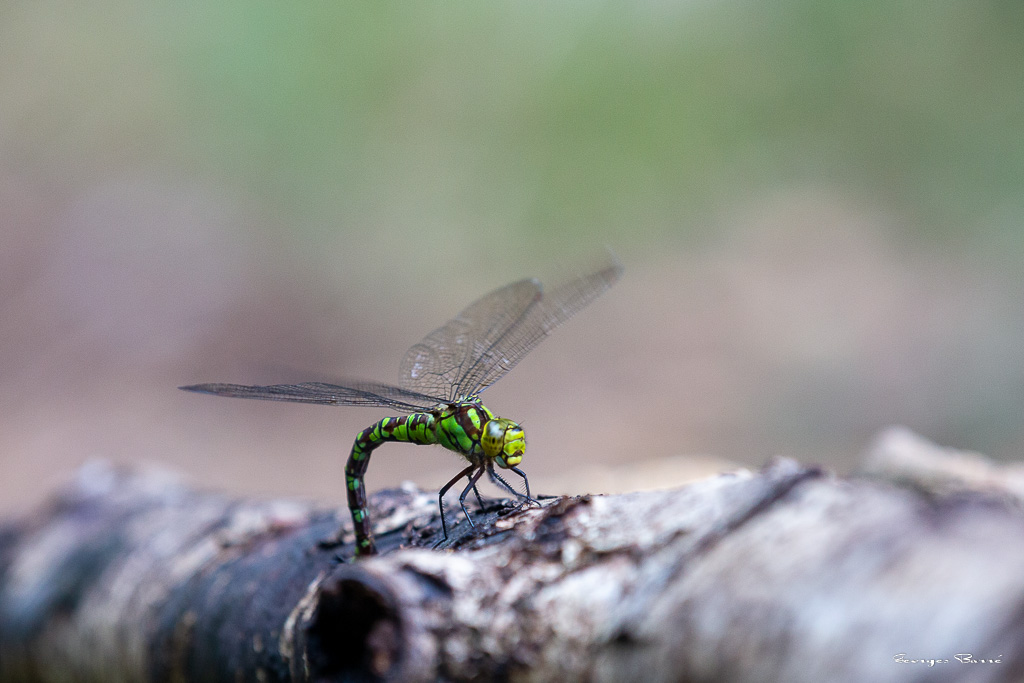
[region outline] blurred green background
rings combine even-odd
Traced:
[[[2,2],[0,13],[0,513],[34,503],[87,458],[165,463],[204,485],[233,492],[304,495],[340,502],[343,462],[355,433],[383,415],[378,411],[235,401],[185,394],[177,385],[206,381],[265,383],[355,376],[394,381],[403,350],[485,291],[530,274],[552,283],[593,266],[610,246],[627,267],[623,281],[531,355],[485,397],[496,412],[524,422],[531,443],[524,465],[538,491],[584,492],[588,474],[610,466],[621,475],[653,458],[701,455],[754,466],[779,453],[848,470],[882,427],[901,422],[940,442],[1013,460],[1024,446],[1024,5],[1015,0],[825,3],[811,0],[626,3],[180,3],[106,1]],[[436,487],[460,467],[445,451],[396,445],[378,452],[367,478],[371,490],[409,478]]]

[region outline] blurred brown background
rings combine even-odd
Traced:
[[[530,446],[524,462],[536,491],[585,491],[607,465],[616,479],[648,459],[702,454],[753,466],[778,453],[848,469],[878,429],[901,422],[942,443],[1017,459],[1024,444],[1024,268],[1024,4],[1003,0],[834,3],[661,2],[644,4],[523,2],[298,6],[213,0],[199,2],[0,2],[0,514],[35,503],[87,458],[164,463],[217,490],[340,500],[343,464],[355,433],[384,412],[220,399],[179,392],[177,385],[208,381],[262,383],[356,376],[394,382],[403,351],[479,295],[517,278],[533,274],[553,284],[596,263],[609,245],[627,266],[623,281],[534,352],[484,397],[496,412],[525,422]],[[367,479],[371,490],[407,479],[435,487],[457,471],[456,455],[395,444],[377,453]]]

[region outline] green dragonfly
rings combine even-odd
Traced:
[[[400,385],[355,380],[338,385],[318,382],[261,386],[213,383],[179,387],[185,390],[222,396],[331,405],[351,405],[383,407],[412,413],[382,419],[357,435],[345,468],[348,504],[354,522],[356,555],[376,554],[368,511],[364,477],[372,451],[385,442],[409,442],[425,445],[438,444],[463,456],[470,463],[438,492],[444,540],[448,538],[443,499],[448,490],[463,477],[469,480],[458,501],[471,526],[475,526],[464,504],[470,489],[480,498],[476,486],[485,471],[493,482],[524,500],[533,501],[525,473],[517,467],[524,457],[526,441],[520,424],[497,416],[480,401],[480,394],[503,376],[550,333],[615,283],[623,269],[615,259],[598,271],[577,278],[546,294],[537,279],[524,279],[505,286],[482,297],[407,351],[400,366]],[[494,465],[523,477],[526,496],[515,490],[495,469]]]

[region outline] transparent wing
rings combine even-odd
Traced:
[[[511,326],[478,356],[461,379],[456,394],[474,393],[481,391],[501,378],[545,338],[558,327],[590,303],[615,283],[622,273],[622,265],[615,260],[599,270],[586,276],[579,277],[545,294],[534,303],[515,324]]]
[[[401,386],[405,389],[444,397],[448,401],[459,397],[459,385],[479,358],[510,328],[522,320],[528,309],[542,297],[541,283],[534,279],[524,279],[505,286],[490,293],[473,303],[444,325],[434,331],[407,351],[400,365]]]
[[[295,384],[284,384],[261,386],[215,383],[179,387],[184,390],[221,396],[330,405],[353,405],[386,407],[406,411],[415,411],[445,402],[444,398],[434,397],[399,387],[381,383],[357,381],[347,385],[341,385],[315,382]]]
[[[517,282],[492,292],[471,305],[442,327],[436,330],[408,351],[401,365],[402,386],[407,389],[453,399],[481,391],[501,378],[550,333],[615,283],[622,271],[621,265],[614,260],[598,271],[575,279],[544,295],[539,281],[530,279]]]

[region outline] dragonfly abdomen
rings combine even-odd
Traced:
[[[427,445],[438,443],[435,431],[436,417],[430,412],[419,412],[404,416],[384,418],[370,427],[359,432],[353,445],[346,467],[346,484],[348,504],[352,514],[356,539],[356,552],[360,555],[375,554],[367,508],[364,477],[372,451],[380,445],[389,441],[410,442]]]

